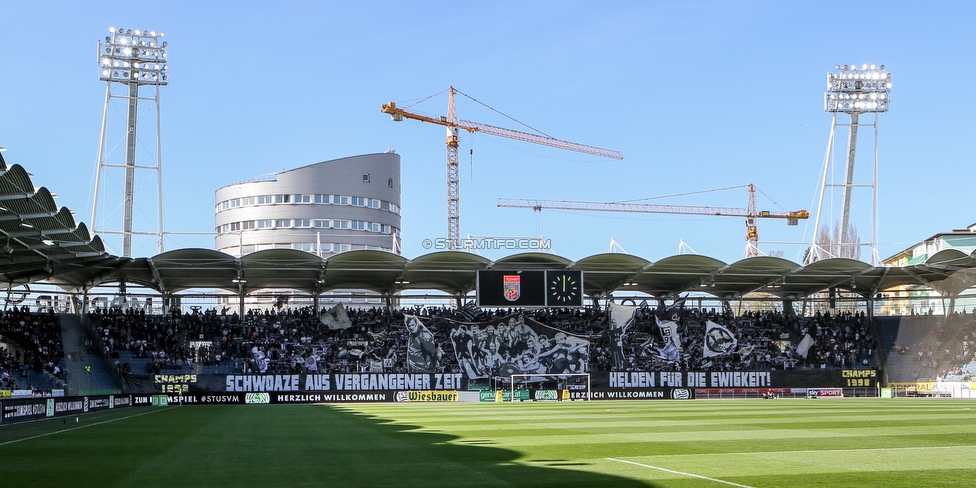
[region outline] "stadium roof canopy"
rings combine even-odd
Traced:
[[[833,287],[868,297],[900,285],[926,285],[946,295],[954,295],[976,284],[976,258],[954,250],[936,254],[925,263],[904,267],[876,267],[851,259],[827,259],[804,266],[776,257],[751,257],[730,264],[701,255],[676,255],[654,262],[626,254],[598,254],[574,261],[555,255],[539,253],[517,254],[493,261],[466,252],[441,252],[424,255],[411,260],[385,251],[356,250],[323,259],[304,251],[281,249],[260,251],[238,258],[208,249],[179,249],[148,258],[131,259],[111,257],[89,261],[77,256],[54,264],[50,275],[42,269],[47,261],[35,260],[32,269],[9,272],[7,266],[0,266],[1,274],[10,283],[40,278],[75,292],[96,286],[121,282],[136,283],[168,295],[193,288],[223,289],[231,293],[251,294],[260,290],[291,289],[313,294],[336,290],[369,290],[388,296],[411,290],[436,290],[452,296],[463,296],[475,290],[478,270],[570,269],[583,271],[585,293],[592,297],[604,297],[614,292],[640,292],[659,298],[675,298],[686,292],[698,292],[724,299],[736,299],[753,292],[763,292],[785,299],[799,299]]]
[[[786,299],[799,299],[833,287],[868,297],[900,285],[923,285],[950,297],[976,285],[976,252],[968,254],[955,250],[944,250],[919,263],[903,267],[876,267],[851,259],[826,259],[804,266],[776,257],[753,257],[730,263],[699,255],[676,255],[653,262],[633,255],[612,253],[597,254],[574,261],[557,255],[536,252],[511,255],[494,261],[466,252],[437,252],[410,259],[384,251],[358,250],[321,258],[303,251],[283,249],[263,250],[238,258],[209,249],[181,249],[146,258],[124,258],[108,254],[98,236],[91,236],[84,223],[76,224],[68,208],[57,208],[51,193],[43,187],[36,190],[26,171],[17,164],[8,168],[0,155],[0,263],[0,278],[8,288],[38,282],[54,283],[69,292],[79,292],[103,285],[132,282],[168,295],[191,289],[220,289],[237,294],[249,294],[262,290],[289,289],[315,294],[336,290],[369,290],[388,296],[411,290],[432,290],[461,297],[475,290],[478,270],[570,269],[583,271],[585,293],[591,297],[604,297],[614,292],[643,293],[662,299],[675,298],[684,293],[697,292],[725,299],[735,299],[757,291]]]

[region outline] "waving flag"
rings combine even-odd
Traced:
[[[638,308],[634,306],[618,305],[611,302],[609,309],[610,325],[606,331],[610,336],[610,347],[612,358],[612,366],[614,370],[624,370],[627,366],[627,362],[624,353],[623,336],[626,332],[633,324],[635,312]]]
[[[801,356],[806,359],[808,355],[810,348],[814,345],[815,341],[808,333],[804,337],[798,345],[796,350],[797,354]]]
[[[327,326],[331,330],[346,329],[352,326],[352,323],[342,303],[339,303],[329,310],[323,313],[320,317],[321,323]]]
[[[655,317],[664,343],[664,347],[658,349],[658,353],[661,358],[670,362],[677,362],[680,358],[680,338],[677,329],[677,324],[672,321],[663,321],[659,318]]]
[[[705,338],[703,352],[703,357],[707,358],[727,354],[733,351],[737,345],[737,341],[731,332],[726,327],[707,320],[706,327]]]
[[[483,310],[476,305],[474,301],[469,301],[462,307],[456,310],[456,314],[466,322],[473,323],[483,314]]]

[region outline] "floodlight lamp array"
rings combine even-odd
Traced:
[[[835,72],[827,72],[827,90],[824,97],[824,106],[826,112],[859,113],[880,113],[887,112],[890,104],[891,74],[885,71],[885,65],[878,66],[865,64],[860,66],[854,65],[834,65]]]
[[[160,40],[166,33],[147,30],[115,28],[109,28],[110,35],[98,43],[99,80],[105,81],[144,85],[168,85],[168,65],[167,42]]]

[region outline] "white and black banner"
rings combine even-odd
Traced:
[[[441,352],[438,348],[433,335],[421,321],[419,317],[412,315],[405,315],[405,325],[409,334],[407,348],[407,368],[410,373],[434,373],[441,358]]]
[[[507,377],[513,374],[535,373],[554,375],[572,373],[586,373],[589,357],[589,340],[544,325],[520,314],[516,314],[488,322],[477,324],[467,324],[455,323],[451,331],[451,338],[458,361],[467,378]]]
[[[611,351],[611,357],[613,369],[618,370],[625,369],[628,363],[624,351],[623,339],[628,330],[633,326],[635,314],[637,307],[611,303],[609,307],[609,316],[610,322],[606,332],[609,334],[609,347]]]

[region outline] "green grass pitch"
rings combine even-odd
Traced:
[[[623,401],[490,404],[409,404],[184,406],[129,408],[74,417],[0,426],[0,479],[9,487],[46,486],[207,486],[472,487],[476,486],[755,487],[961,487],[976,484],[976,400],[936,399],[747,400]]]

